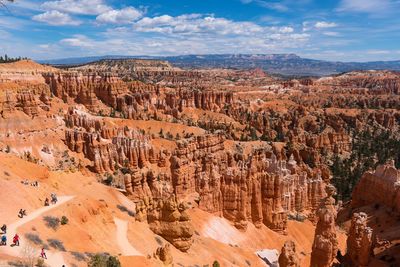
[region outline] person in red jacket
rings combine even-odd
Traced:
[[[43,259],[47,259],[46,253],[45,252],[43,247],[41,250],[41,254],[40,255]]]
[[[14,238],[13,239],[14,246],[19,246],[19,238],[18,234],[15,234]]]

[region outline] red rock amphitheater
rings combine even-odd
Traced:
[[[276,77],[260,70],[244,71],[221,69],[183,70],[163,61],[137,60],[122,60],[120,65],[107,61],[71,68],[58,69],[26,60],[0,65],[0,223],[8,226],[8,239],[11,243],[11,234],[18,233],[21,240],[21,247],[0,246],[0,266],[37,260],[39,250],[44,247],[48,254],[47,265],[52,266],[85,266],[97,253],[110,253],[124,266],[221,266],[309,266],[314,267],[343,266],[400,266],[400,172],[396,168],[400,158],[396,147],[399,137],[400,112],[399,86],[400,74],[393,72],[352,72],[330,77],[293,80]],[[59,196],[57,204],[43,205],[52,192]],[[17,216],[20,209],[26,209],[27,216],[21,219]]]

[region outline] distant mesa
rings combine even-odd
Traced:
[[[65,58],[50,60],[39,60],[38,62],[57,66],[68,65],[82,65],[104,60],[124,60],[133,59],[156,60],[169,61],[173,66],[185,69],[198,69],[221,68],[236,69],[240,70],[249,69],[260,68],[269,73],[287,76],[322,76],[342,73],[357,70],[389,70],[400,71],[400,60],[394,61],[358,62],[336,62],[303,58],[295,54],[206,54],[204,55],[189,55],[167,56],[126,56],[116,55],[85,57]]]

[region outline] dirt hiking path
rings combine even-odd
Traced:
[[[128,227],[128,222],[114,217],[114,221],[117,228],[116,233],[117,243],[120,249],[123,256],[143,256],[143,254],[141,253],[131,245],[127,237]]]
[[[17,229],[23,225],[37,218],[43,214],[69,201],[75,197],[73,196],[60,196],[58,200],[57,204],[52,205],[43,207],[36,210],[30,213],[23,218],[7,226],[7,246],[0,246],[0,253],[8,254],[8,255],[16,257],[21,257],[23,258],[27,256],[26,254],[32,254],[36,257],[40,256],[40,249],[32,246],[28,247],[28,243],[24,237],[20,235],[20,246],[11,247],[13,237],[17,233]],[[46,251],[47,257],[46,264],[52,267],[60,267],[63,265],[67,266],[61,253],[59,252]]]

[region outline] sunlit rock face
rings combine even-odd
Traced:
[[[400,212],[400,172],[395,168],[393,160],[387,164],[378,166],[375,171],[369,171],[364,174],[354,189],[352,195],[352,200],[351,205],[355,208],[373,204],[380,204],[393,209],[395,211]],[[375,190],[371,190],[372,187]]]
[[[281,250],[281,253],[278,260],[279,262],[279,266],[282,267],[300,267],[300,263],[296,249],[296,245],[295,244],[292,240],[287,240]]]

